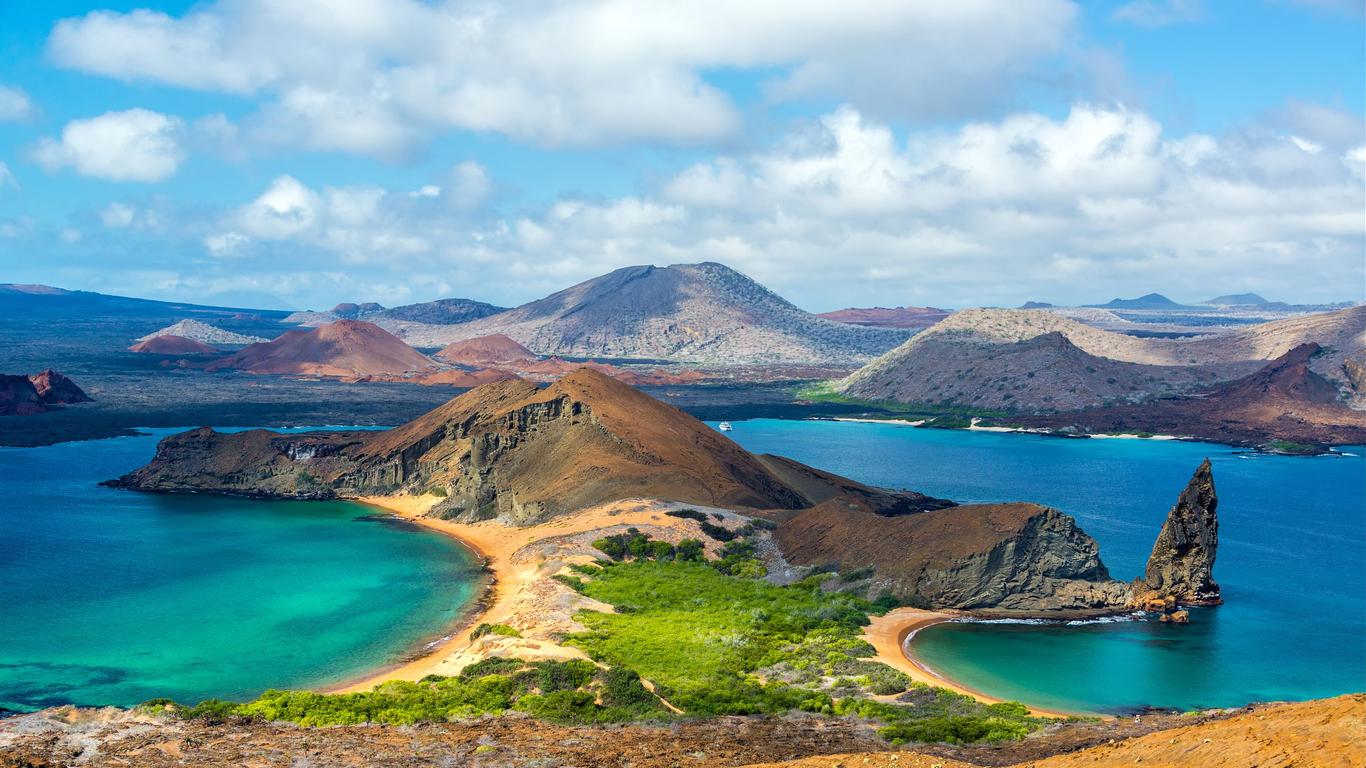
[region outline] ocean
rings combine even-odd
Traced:
[[[358,503],[269,501],[207,496],[155,495],[98,486],[150,460],[160,437],[176,430],[155,430],[149,435],[30,448],[0,448],[0,708],[23,711],[59,704],[131,705],[160,696],[191,703],[207,698],[249,699],[268,688],[313,687],[351,680],[439,638],[476,596],[482,582],[476,557],[452,539],[406,524]]]
[[[1240,706],[1254,701],[1310,699],[1366,689],[1366,448],[1348,447],[1341,456],[1301,457],[1262,455],[1208,443],[1127,439],[1063,439],[1032,435],[922,429],[886,424],[822,421],[751,420],[734,422],[728,436],[750,451],[776,453],[871,484],[910,489],[963,502],[1033,500],[1070,513],[1100,544],[1102,558],[1115,578],[1127,580],[1140,575],[1165,516],[1203,457],[1210,457],[1219,498],[1220,542],[1214,577],[1221,586],[1225,605],[1192,611],[1190,626],[1128,621],[1075,626],[965,623],[940,625],[922,631],[912,640],[915,655],[933,670],[984,693],[1066,711],[1116,713],[1152,707],[1182,709]]]

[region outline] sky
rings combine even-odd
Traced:
[[[1244,290],[1291,302],[1362,301],[1366,292],[1366,25],[1362,0],[956,0],[745,0],[520,0],[514,3],[377,0],[208,0],[196,3],[40,3],[0,0],[0,280],[232,306],[323,309],[345,300],[395,305],[462,296],[512,307],[622,266],[719,260],[814,312],[849,306],[1083,304],[1157,291],[1187,303]]]

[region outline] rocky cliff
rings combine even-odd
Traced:
[[[845,571],[873,567],[872,593],[886,589],[906,599],[921,598],[933,606],[993,612],[1038,615],[1065,612],[1072,614],[1109,612],[1126,603],[1128,587],[1112,579],[1100,558],[1097,543],[1068,516],[1048,507],[1025,503],[966,505],[892,518],[879,518],[864,510],[851,508],[841,500],[806,510],[780,526],[775,535],[785,556],[795,565],[836,566]]]
[[[1170,512],[1155,543],[1143,577],[1135,581],[1134,588],[1137,593],[1145,592],[1144,601],[1170,598],[1179,605],[1215,605],[1221,603],[1220,588],[1211,578],[1218,542],[1217,498],[1210,463],[1207,458],[1196,471]]]
[[[378,433],[316,433],[285,435],[260,430],[223,434],[205,427],[164,439],[151,463],[114,483],[128,488],[173,492],[201,491],[297,498],[322,498],[403,492],[434,492],[445,496],[436,513],[466,520],[496,518],[508,524],[527,524],[599,503],[633,497],[664,498],[703,505],[757,509],[797,509],[842,493],[856,492],[873,499],[880,509],[908,511],[950,503],[915,494],[880,491],[787,461],[778,471],[697,420],[597,371],[584,368],[543,389],[520,378],[479,387],[398,428]]]
[[[807,566],[835,566],[844,571],[872,568],[870,593],[886,589],[903,598],[924,600],[931,605],[991,614],[1032,616],[1099,615],[1146,607],[1165,612],[1179,605],[1217,605],[1219,591],[1210,576],[1217,547],[1217,504],[1209,461],[1204,462],[1183,492],[1159,533],[1145,576],[1128,583],[1113,579],[1100,557],[1098,545],[1070,516],[1041,505],[1022,503],[962,505],[889,518],[876,516],[871,508],[845,495],[786,517],[774,535],[791,564]]]
[[[93,401],[86,393],[66,376],[49,369],[40,373],[27,375],[0,375],[0,415],[29,415],[45,411],[54,406]]]

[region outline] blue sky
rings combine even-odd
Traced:
[[[1305,302],[1363,299],[1366,30],[1358,2],[1309,1],[1004,2],[811,4],[637,3],[573,0],[491,6],[409,0],[222,0],[200,3],[43,4],[2,1],[0,37],[0,281],[42,283],[149,297],[285,307],[324,307],[345,299],[401,303],[458,295],[513,305],[622,265],[717,260],[747,272],[802,306],[1015,304],[1030,299],[1085,303],[1157,289],[1184,301],[1243,289]]]

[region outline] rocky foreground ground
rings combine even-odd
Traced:
[[[319,728],[247,721],[215,723],[121,710],[60,708],[0,721],[0,768],[113,767],[349,767],[423,768],[440,766],[570,768],[662,768],[674,766],[763,766],[767,768],[856,768],[1000,766],[1190,766],[1197,768],[1366,765],[1366,694],[1310,702],[1259,706],[1193,715],[1157,714],[1103,721],[1059,724],[1020,741],[986,746],[913,745],[893,749],[858,721],[803,716],[776,718],[715,718],[658,726],[557,726],[521,716],[490,717],[461,722],[410,726],[350,726]]]

